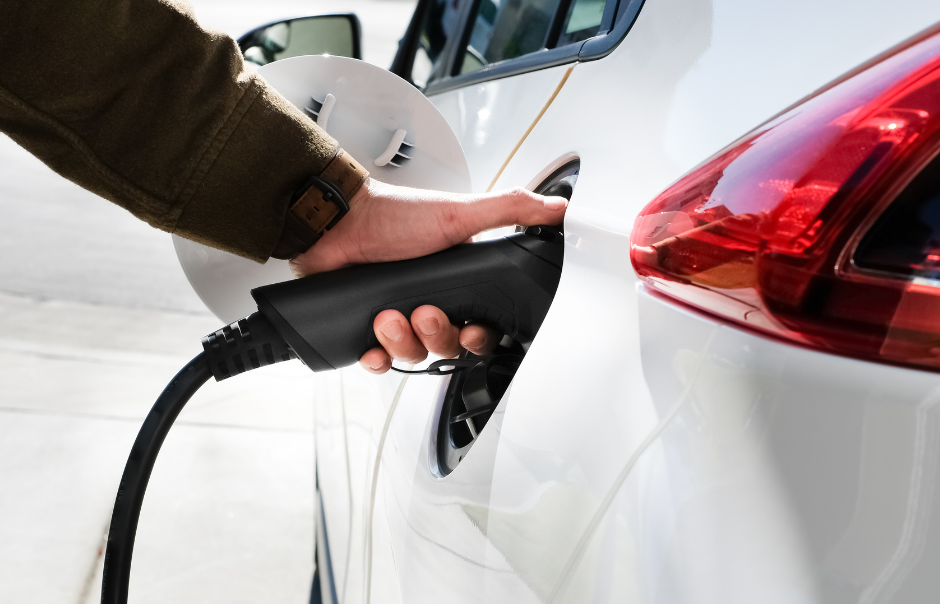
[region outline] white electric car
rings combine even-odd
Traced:
[[[356,367],[319,375],[317,394],[318,573],[323,601],[342,604],[490,602],[696,604],[940,602],[940,160],[940,29],[940,3],[924,1],[582,0],[421,0],[390,71],[418,86],[443,115],[463,150],[471,189],[568,187],[571,203],[564,226],[565,254],[561,281],[547,318],[514,374],[486,382],[494,405],[467,417],[465,376],[371,376]]]

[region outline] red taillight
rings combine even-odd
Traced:
[[[732,144],[668,188],[640,213],[632,235],[631,256],[635,269],[650,288],[745,326],[815,348],[859,357],[940,369],[940,160],[932,161],[940,148],[940,32],[905,47],[804,102]]]

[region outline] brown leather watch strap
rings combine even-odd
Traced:
[[[281,237],[271,257],[282,259],[288,259],[304,252],[321,238],[326,231],[333,227],[349,208],[349,202],[370,175],[353,157],[340,148],[336,155],[319,176],[311,177],[299,191],[287,214]]]
[[[334,158],[326,167],[320,175],[321,178],[335,185],[348,201],[354,195],[369,176],[369,172],[350,155],[340,148]]]

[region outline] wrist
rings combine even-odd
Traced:
[[[353,207],[358,206],[367,199],[372,196],[377,182],[370,177],[372,176],[367,176],[363,181],[361,185],[349,200],[350,209]]]

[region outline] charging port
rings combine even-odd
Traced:
[[[482,357],[466,352],[460,358],[478,360],[476,365],[467,370],[457,372],[450,376],[442,403],[441,416],[436,437],[438,466],[441,475],[445,476],[452,472],[464,458],[486,425],[509,386],[525,355],[526,347],[506,336],[492,354]],[[576,160],[561,167],[550,175],[534,192],[541,194],[562,196],[570,199],[579,174],[580,162]]]

